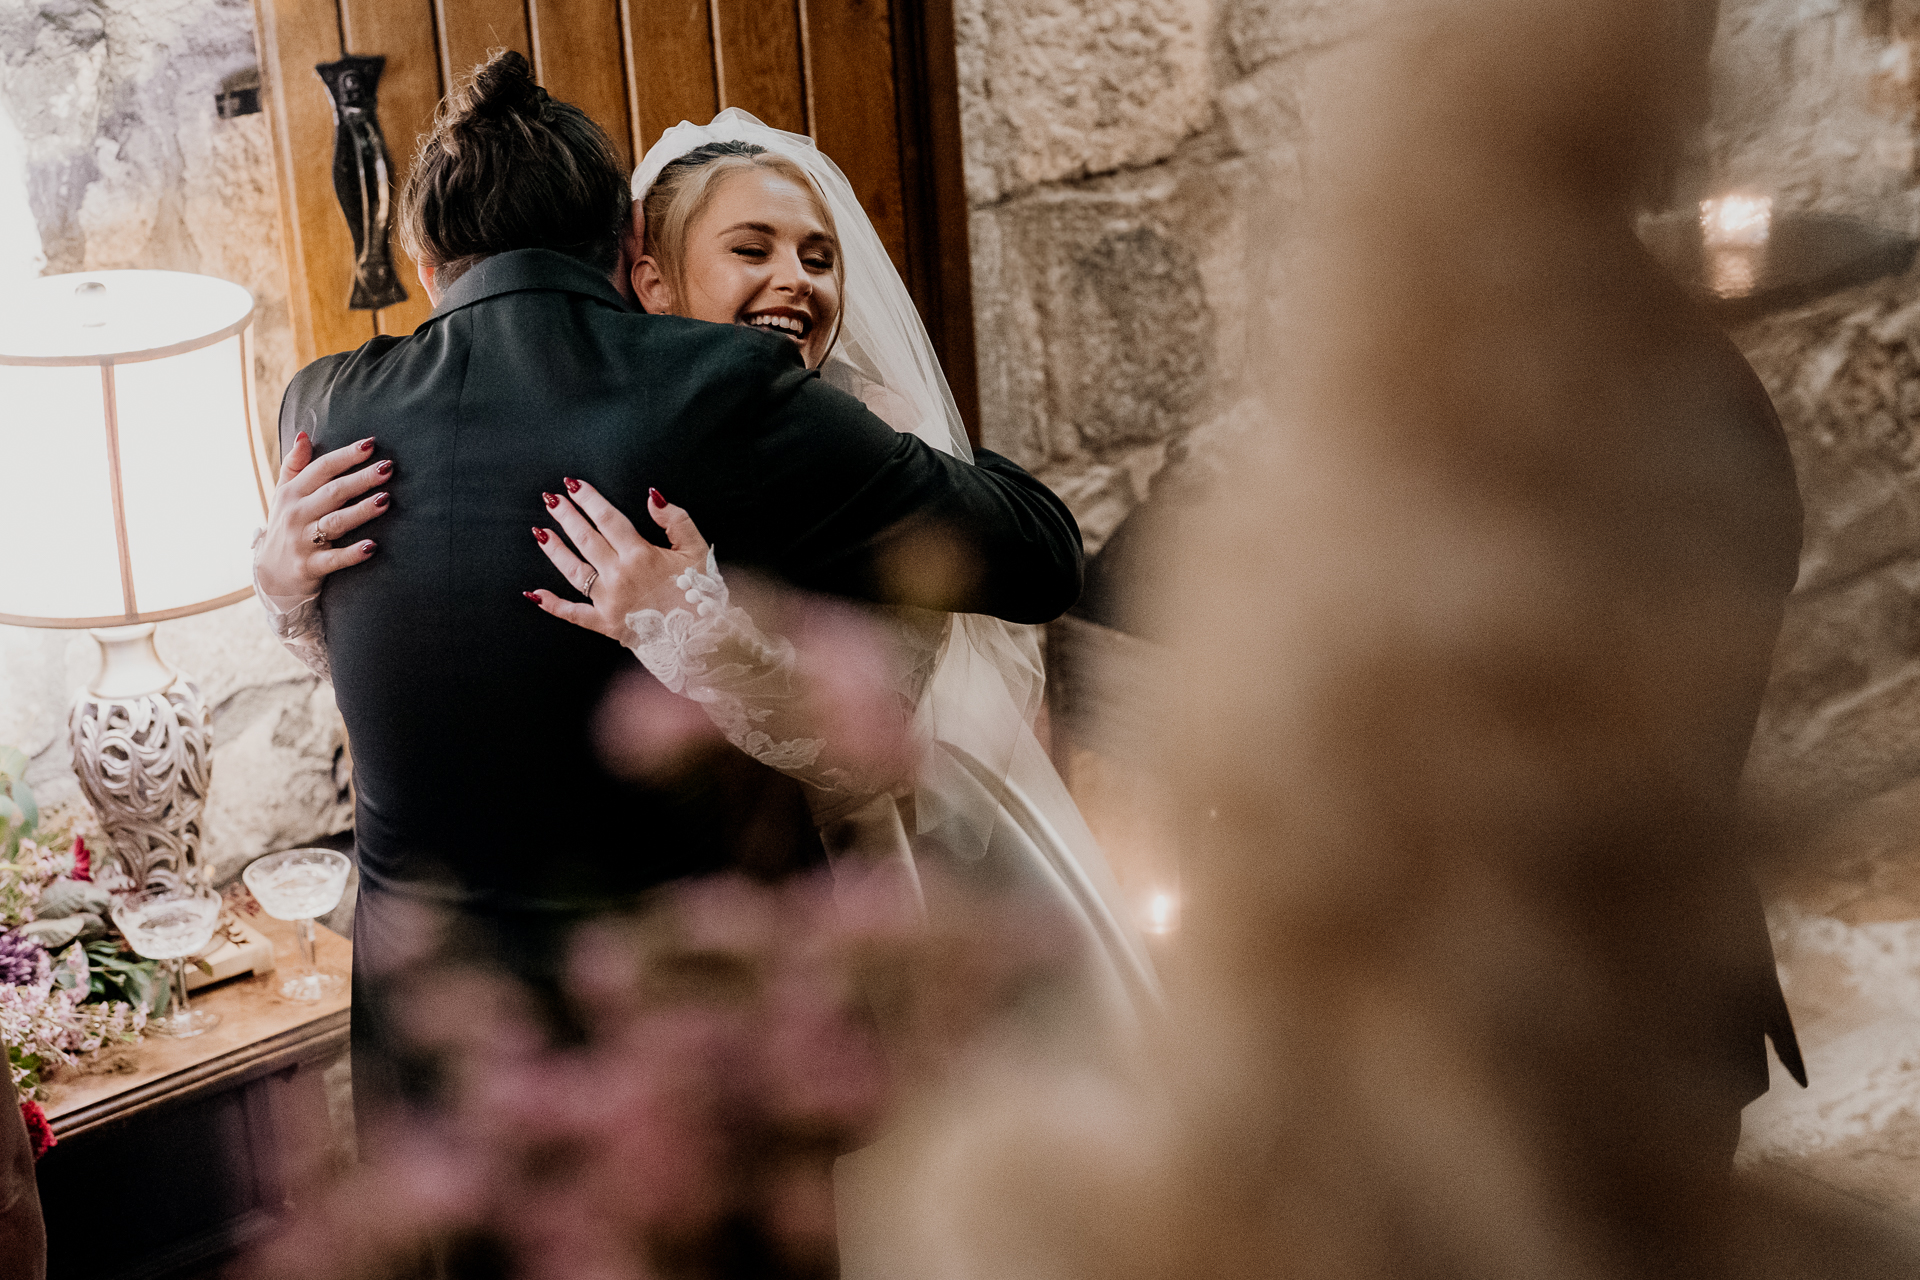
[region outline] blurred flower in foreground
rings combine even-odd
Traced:
[[[1065,954],[1046,922],[997,910],[948,910],[955,925],[936,935],[885,880],[842,876],[837,885],[812,875],[769,886],[730,876],[680,885],[639,917],[605,920],[583,930],[572,950],[563,994],[578,1042],[552,1046],[528,994],[505,980],[467,969],[442,973],[406,1019],[413,1033],[443,1064],[445,1109],[385,1135],[377,1161],[357,1170],[248,1261],[241,1275],[282,1280],[409,1275],[434,1254],[454,1273],[576,1280],[645,1280],[652,1277],[824,1277],[838,1274],[833,1161],[874,1137],[903,1081],[943,1069],[990,1018]]]

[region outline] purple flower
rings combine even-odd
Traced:
[[[0,933],[0,985],[23,986],[34,986],[50,972],[51,959],[47,951],[38,943],[18,931],[9,930]]]

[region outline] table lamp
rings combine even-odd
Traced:
[[[265,521],[270,464],[256,428],[252,378],[253,297],[238,285],[197,274],[128,270],[43,276],[0,295],[0,624],[89,629],[101,648],[100,669],[76,698],[70,721],[75,771],[114,852],[137,888],[200,881],[201,820],[212,772],[208,715],[195,685],[161,658],[154,644],[154,623],[218,608],[251,595],[250,533]]]

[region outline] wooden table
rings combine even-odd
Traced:
[[[192,1005],[221,1014],[221,1025],[188,1040],[154,1036],[108,1053],[51,1081],[48,1113],[58,1143],[37,1166],[49,1238],[49,1280],[158,1280],[203,1275],[272,1225],[299,1192],[332,1169],[340,1157],[322,1075],[347,1054],[349,1000],[345,991],[315,1004],[286,1000],[276,989],[298,957],[293,925],[250,913],[248,923],[273,941],[282,972],[236,979],[192,993]],[[351,971],[351,945],[316,924],[316,954],[321,968],[345,975]]]

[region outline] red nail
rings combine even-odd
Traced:
[[[550,509],[554,509],[558,507],[560,500],[558,496],[550,493],[543,493],[542,496],[546,504]]]
[[[383,461],[376,465],[376,473],[383,476],[390,475],[393,469],[393,461],[389,459]]]
[[[311,438],[304,430],[297,432],[296,439],[296,443],[303,442],[311,444]]]
[[[375,495],[373,499],[373,505],[377,508],[385,508],[388,504],[390,500],[390,495],[383,491]]]
[[[374,448],[375,442],[375,438],[369,436],[358,443],[358,448],[363,452],[369,452]]]
[[[540,544],[545,545],[549,539],[548,531],[539,527],[533,527],[532,532],[536,539]]]
[[[660,508],[664,508],[667,504],[666,500],[657,488],[649,488],[649,501],[651,505]]]
[[[581,487],[581,482],[576,479],[570,478],[565,478],[564,483],[569,493],[578,493]]]
[[[525,591],[521,594],[527,599],[538,604],[540,599],[539,595],[535,592],[531,591]]]
[[[360,549],[363,555],[371,555],[375,550],[377,545],[373,540],[369,540],[362,543]]]

